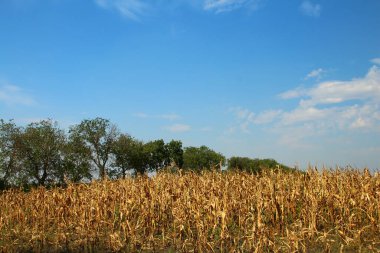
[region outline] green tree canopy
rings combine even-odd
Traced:
[[[6,122],[0,118],[0,190],[15,184],[14,180],[21,167],[20,162],[17,156],[18,155],[17,150],[18,141],[21,130],[13,121]]]
[[[180,169],[183,167],[183,162],[184,164],[183,158],[183,154],[184,152],[182,146],[182,142],[177,140],[173,140],[166,144],[167,145],[167,149],[169,154],[170,162],[173,163]]]
[[[170,156],[169,152],[165,143],[162,139],[158,140],[152,141],[146,143],[144,146],[144,152],[146,156],[147,162],[147,169],[151,171],[158,170],[162,169],[170,164]]]
[[[92,161],[95,165],[99,173],[99,178],[104,179],[107,175],[108,171],[108,167],[112,153],[112,149],[115,142],[119,134],[119,132],[115,125],[111,124],[109,120],[97,117],[99,118],[88,120],[83,120],[80,124],[75,126],[70,129],[70,135],[75,136],[75,138],[79,138],[83,141],[85,146],[90,152]]]
[[[220,153],[218,153],[205,146],[200,146],[202,147],[188,147],[184,149],[184,152],[183,157],[184,161],[183,168],[198,171],[205,169],[217,168],[221,169],[221,168],[225,163],[225,157]]]
[[[85,141],[77,135],[70,135],[67,140],[63,148],[63,152],[64,158],[60,180],[60,181],[64,183],[68,180],[68,181],[76,183],[81,181],[84,179],[91,180],[92,176],[91,171],[91,154],[90,150],[86,146]]]
[[[20,144],[18,148],[19,152],[19,156],[23,164],[23,168],[27,177],[35,183],[43,186],[47,184],[54,183],[60,176],[61,170],[63,163],[61,150],[65,142],[65,136],[63,131],[57,127],[57,123],[54,123],[50,120],[43,120],[36,123],[32,123],[27,126],[23,132],[19,135],[20,139]]]
[[[174,162],[178,167],[183,165],[183,151],[181,142],[172,140],[172,141],[166,144],[162,139],[148,142],[144,144],[144,143],[135,139],[128,135],[122,134],[114,144],[113,151],[115,159],[112,172],[113,176],[125,178],[127,171],[133,169],[136,174],[144,174],[149,171],[155,171],[160,170]]]
[[[161,139],[150,141],[145,143],[125,134],[120,134],[117,128],[109,120],[101,118],[83,120],[80,124],[71,127],[67,135],[53,120],[44,120],[30,124],[25,127],[20,127],[11,121],[7,122],[0,119],[0,188],[17,186],[41,185],[46,186],[59,184],[64,186],[68,181],[75,182],[80,182],[84,180],[91,180],[95,171],[99,172],[99,178],[103,179],[108,175],[115,178],[125,178],[129,170],[134,170],[135,174],[143,174],[150,171],[159,171],[166,167],[170,171],[175,171],[179,168],[192,169],[198,171],[203,169],[220,168],[225,164],[225,157],[205,146],[198,147],[189,147],[184,150],[181,141],[175,140],[166,143]]]
[[[275,169],[292,170],[292,169],[288,167],[277,162],[276,160],[272,159],[253,159],[246,157],[231,157],[228,161],[228,169],[231,170],[235,170],[246,171],[252,173],[257,173],[263,170],[264,169]]]
[[[138,167],[143,166],[142,144],[140,148],[138,141],[126,134],[121,134],[118,138],[114,143],[112,151],[115,156],[114,164],[113,162],[112,166],[113,168],[111,172],[112,176],[118,178],[120,177],[125,178],[128,170],[136,169],[134,168]]]

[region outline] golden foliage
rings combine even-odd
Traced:
[[[44,188],[37,188],[28,193],[16,190],[12,190],[0,193],[0,251],[7,252],[32,251],[49,252],[58,251],[103,252],[113,251],[176,252],[283,252],[357,251],[370,252],[380,250],[380,178],[379,174],[371,175],[368,171],[348,170],[324,170],[320,172],[310,170],[306,173],[297,172],[291,173],[268,171],[258,175],[235,172],[205,172],[200,174],[190,173],[176,174],[160,173],[154,178],[141,177],[115,181],[105,181],[88,184],[70,185],[64,189],[56,188],[48,190]]]

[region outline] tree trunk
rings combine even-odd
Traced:
[[[105,180],[107,175],[106,174],[105,166],[100,166],[99,169],[99,176],[101,180]]]

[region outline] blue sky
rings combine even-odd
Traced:
[[[350,165],[360,167],[380,168],[380,0],[357,1],[297,0],[287,1],[271,0],[34,0],[0,0],[0,118],[13,119],[21,125],[42,119],[51,118],[57,120],[64,129],[86,118],[101,117],[108,118],[122,130],[141,140],[164,139],[181,139],[185,146],[198,146],[204,144],[228,156],[233,155],[276,159],[286,164],[304,167],[309,163],[320,166]]]

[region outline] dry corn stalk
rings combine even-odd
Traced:
[[[94,182],[90,184],[70,185],[65,189],[34,189],[29,193],[13,190],[0,193],[0,252],[39,251],[138,251],[229,252],[295,252],[312,250],[319,251],[361,250],[380,251],[380,174],[371,175],[368,171],[350,170],[324,170],[320,172],[310,170],[305,173],[291,173],[267,171],[259,175],[235,172],[208,172],[200,174],[190,173],[173,174],[161,173],[152,179],[140,177],[116,181]]]

